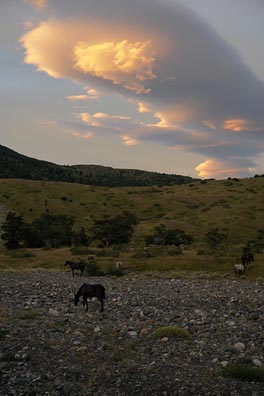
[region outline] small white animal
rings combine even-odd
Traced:
[[[122,269],[123,267],[123,262],[119,261],[117,262],[116,263],[116,269]]]
[[[241,275],[244,274],[245,270],[245,266],[242,264],[235,264],[233,268],[234,269],[234,273],[237,275]]]

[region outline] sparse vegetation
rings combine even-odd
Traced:
[[[171,338],[176,338],[191,339],[191,337],[189,333],[185,329],[177,327],[178,326],[163,326],[165,327],[160,327],[155,330],[153,334],[154,334],[155,337],[160,338],[166,337]]]
[[[73,184],[42,181],[6,180],[0,181],[0,202],[7,213],[11,210],[15,217],[22,217],[24,224],[34,224],[43,216],[71,216],[74,220],[72,236],[79,235],[79,241],[74,242],[74,237],[69,240],[68,248],[54,249],[58,244],[51,243],[39,248],[27,248],[27,252],[32,253],[35,257],[24,257],[25,247],[19,242],[23,250],[16,249],[18,256],[7,256],[5,251],[0,252],[0,268],[7,270],[40,268],[45,269],[64,270],[63,263],[66,259],[78,260],[79,257],[86,261],[89,254],[96,256],[99,269],[106,273],[109,265],[113,265],[116,257],[125,262],[127,271],[171,271],[176,274],[191,274],[217,276],[233,276],[233,265],[239,261],[244,250],[250,248],[256,259],[253,265],[249,267],[245,275],[247,279],[264,279],[263,252],[264,247],[263,230],[264,217],[263,200],[264,177],[241,179],[239,183],[232,180],[233,185],[231,193],[224,181],[208,180],[204,183],[196,183],[192,189],[187,186],[115,188],[95,187]],[[118,238],[116,231],[119,227],[113,220],[123,216],[126,211],[136,216],[137,224],[133,226],[133,232],[128,243],[113,243],[109,248],[105,239],[95,241],[92,237],[92,227],[100,221],[112,224],[113,237]],[[162,223],[166,230],[181,230],[187,235],[193,236],[193,244],[180,246],[170,245],[145,245],[145,239],[148,235],[153,236],[155,228],[159,228]],[[219,245],[208,246],[205,235],[216,229],[225,236]],[[161,207],[166,216],[161,219],[155,217]],[[252,189],[254,189],[254,206],[252,202]],[[85,202],[86,206],[80,206],[80,202]],[[66,236],[62,226],[62,237]],[[104,202],[112,202],[105,207]],[[85,245],[85,239],[88,235],[88,240]],[[68,200],[61,200],[65,196]],[[49,207],[49,213],[45,212]],[[20,228],[14,227],[16,231]],[[4,198],[8,195],[9,199]]]

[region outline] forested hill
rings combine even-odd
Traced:
[[[56,181],[85,184],[89,185],[121,187],[130,186],[172,185],[188,183],[195,180],[188,176],[151,172],[141,170],[129,169],[119,169],[98,165],[74,165],[70,166],[62,165],[58,165],[50,162],[34,159],[18,153],[4,146],[0,145],[0,178],[24,179],[29,180],[39,180]]]

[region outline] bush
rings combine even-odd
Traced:
[[[124,276],[124,270],[121,268],[116,268],[112,266],[109,266],[106,274],[108,275],[117,277]]]
[[[176,326],[163,326],[165,327],[160,327],[155,330],[153,334],[154,334],[155,337],[160,338],[164,337],[173,338],[179,338],[190,339],[191,337],[189,333],[185,330]]]
[[[134,254],[133,252],[132,258],[141,259],[148,258],[152,258],[153,256],[154,258],[153,253],[150,249],[148,249],[144,248],[146,249],[141,249],[137,250]]]
[[[71,248],[71,251],[72,255],[86,255],[91,254],[91,249],[90,249],[87,247],[75,246]]]
[[[262,367],[256,367],[249,364],[230,364],[225,368],[223,373],[224,375],[225,376],[234,378],[238,380],[251,381],[260,382],[264,382],[264,368]]]
[[[87,260],[89,261],[87,262],[82,261],[85,263],[85,271],[88,276],[103,276],[105,275],[104,272],[99,269],[98,266],[95,261],[91,261]]]
[[[36,257],[35,254],[32,253],[28,251],[24,250],[20,250],[16,251],[11,251],[13,252],[9,255],[13,258],[22,258],[20,259],[27,258],[31,258]]]

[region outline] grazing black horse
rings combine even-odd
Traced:
[[[77,263],[79,262],[75,262],[67,260],[66,260],[64,265],[66,266],[70,266],[70,267],[72,271],[72,276],[74,276],[74,271],[76,270],[80,270],[80,275],[83,276],[85,268],[85,263],[81,262]]]
[[[249,253],[243,254],[241,258],[241,261],[243,265],[246,265],[252,263],[250,262],[254,262],[254,257],[252,253],[250,251]]]
[[[99,311],[103,312],[104,310],[104,301],[106,298],[105,292],[105,288],[100,284],[95,284],[93,285],[84,283],[79,289],[75,295],[74,296],[74,303],[76,307],[78,303],[80,296],[83,296],[83,306],[87,305],[86,306],[87,312],[88,310],[88,305],[87,298],[90,298],[97,297],[101,304],[101,310]]]

